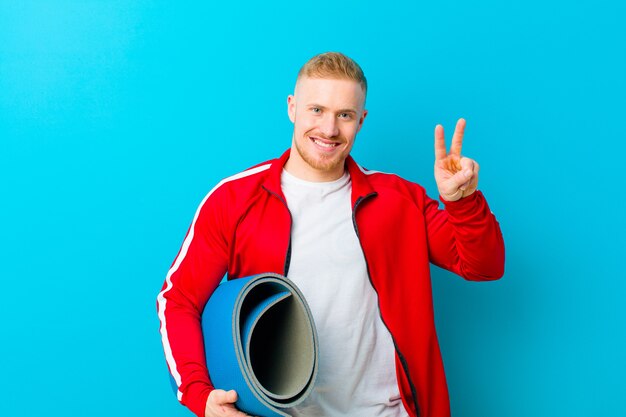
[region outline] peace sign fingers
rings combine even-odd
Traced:
[[[457,122],[451,145],[449,154],[459,156],[461,155],[462,144],[466,123],[465,119],[460,118]],[[448,155],[446,148],[445,142],[444,129],[442,125],[438,124],[435,128],[435,159],[440,160],[445,159]]]
[[[435,159],[434,170],[435,178],[440,195],[447,201],[455,201],[461,198],[466,197],[474,193],[477,187],[478,177],[478,164],[473,160],[461,156],[461,152],[464,133],[466,122],[462,117],[457,122],[449,153],[446,149],[443,126],[439,125],[435,126]]]

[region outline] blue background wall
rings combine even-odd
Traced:
[[[369,79],[368,118],[352,154],[366,167],[395,172],[425,185],[434,197],[432,128],[443,122],[449,137],[458,116],[468,119],[464,153],[481,162],[481,187],[501,224],[507,245],[506,275],[499,283],[473,284],[435,268],[433,277],[438,329],[447,371],[454,416],[489,417],[623,415],[626,338],[625,284],[624,157],[626,74],[626,10],[623,2],[510,1],[364,2],[259,2],[71,1],[0,1],[0,253],[2,296],[0,303],[0,416],[188,416],[171,393],[160,343],[155,298],[200,200],[219,179],[279,154],[290,145],[291,126],[286,115],[286,96],[291,92],[297,69],[314,53],[340,49],[360,62]]]

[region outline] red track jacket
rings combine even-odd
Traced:
[[[371,283],[377,292],[382,320],[391,333],[395,347],[396,371],[403,403],[411,416],[446,417],[450,415],[449,400],[443,365],[435,330],[429,262],[453,272],[469,280],[494,280],[502,276],[504,269],[504,244],[499,226],[480,190],[456,202],[443,201],[446,210],[439,210],[437,201],[428,197],[422,187],[391,174],[364,170],[349,156],[346,162],[352,184],[353,224],[363,250]],[[198,416],[203,417],[207,398],[213,388],[206,369],[200,319],[205,304],[225,274],[232,279],[268,272],[288,274],[290,259],[290,238],[291,218],[280,184],[281,171],[289,156],[289,150],[281,157],[225,179],[209,192],[198,208],[181,248],[168,273],[157,303],[163,345],[169,369],[178,387],[178,398]]]

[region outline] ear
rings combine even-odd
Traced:
[[[369,112],[365,109],[364,109],[362,114],[359,120],[358,129],[357,127],[357,132],[359,132],[368,113]]]
[[[292,123],[295,123],[296,109],[296,103],[295,96],[293,95],[289,95],[287,99],[288,109],[288,116]]]

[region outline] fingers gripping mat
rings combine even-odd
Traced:
[[[301,403],[312,390],[318,370],[318,341],[313,319],[302,293],[290,280],[277,274],[268,273],[225,282],[219,285],[206,305],[203,313],[202,320],[207,365],[213,385],[217,388],[227,390],[234,389],[238,393],[237,408],[251,415],[263,417],[288,416],[283,410]]]

